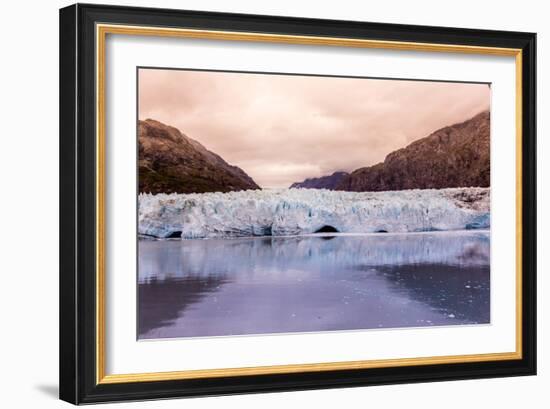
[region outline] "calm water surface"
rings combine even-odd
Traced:
[[[439,325],[479,324],[490,322],[490,304],[489,233],[485,231],[466,231],[411,234],[347,235],[194,240],[139,241],[138,312],[138,335],[140,339],[252,334],[384,328],[417,327]]]

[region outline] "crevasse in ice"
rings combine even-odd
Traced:
[[[319,189],[298,189],[254,190],[224,193],[182,194],[139,194],[138,231],[140,235],[159,238],[180,237],[185,239],[198,238],[263,236],[286,236],[327,232],[354,233],[397,232],[410,232],[488,228],[490,223],[490,188],[452,188],[377,192],[348,192]]]

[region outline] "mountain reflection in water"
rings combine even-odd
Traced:
[[[418,327],[440,325],[482,324],[490,322],[490,306],[489,231],[462,231],[413,234],[339,235],[199,240],[139,241],[138,334],[139,339],[278,333],[382,328]]]

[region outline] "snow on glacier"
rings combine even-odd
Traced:
[[[161,238],[173,237],[198,238],[263,236],[288,236],[315,233],[327,226],[341,233],[410,232],[488,228],[490,223],[490,188],[452,188],[377,192],[349,192],[318,189],[296,189],[254,190],[224,193],[180,194],[139,194],[138,231],[140,235]]]

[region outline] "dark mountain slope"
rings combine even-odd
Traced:
[[[289,188],[306,188],[323,189],[334,190],[342,180],[345,177],[349,175],[347,172],[334,172],[333,174],[316,178],[308,178],[301,182],[297,182],[292,184]]]
[[[335,190],[358,191],[385,191],[392,190],[461,187],[485,187],[490,186],[490,117],[489,111],[485,111],[464,122],[443,128],[422,139],[417,140],[406,147],[390,153],[383,162],[372,166],[358,169],[342,179]]]
[[[218,155],[208,150],[198,142],[188,137],[175,128],[151,119],[139,122],[139,191],[154,193],[184,193],[225,192],[260,188],[240,167],[230,165]]]

